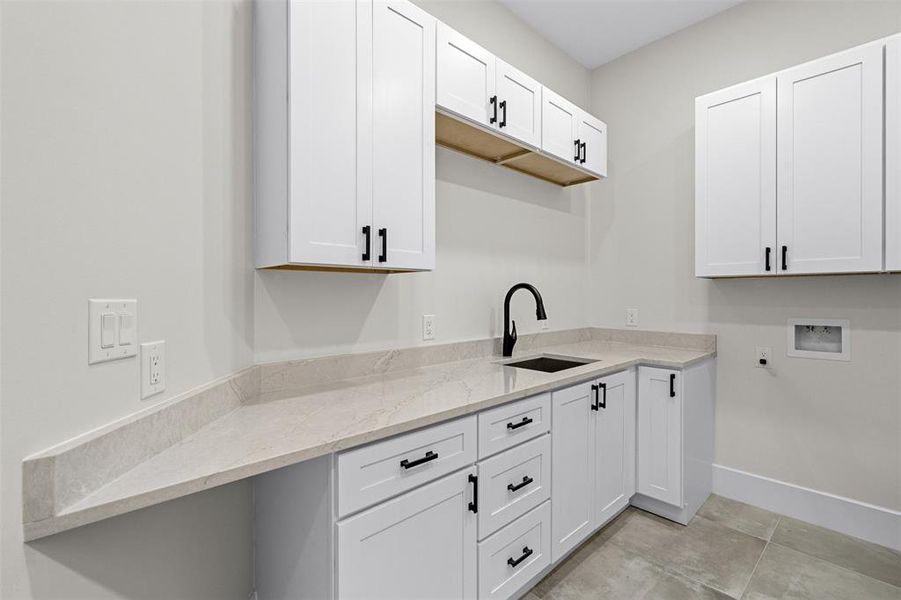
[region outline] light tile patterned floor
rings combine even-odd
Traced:
[[[711,496],[687,528],[631,507],[590,539],[527,594],[525,600],[640,599],[679,600],[683,599],[802,600],[901,600],[901,554],[889,549],[718,496]]]

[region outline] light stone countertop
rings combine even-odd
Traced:
[[[496,355],[391,371],[286,390],[268,391],[244,399],[240,404],[169,446],[143,460],[78,499],[25,523],[26,539],[34,539],[245,478],[316,457],[489,408],[496,405],[630,368],[638,364],[680,369],[715,355],[715,343],[697,349],[642,345],[617,341],[591,339],[569,343],[536,347],[516,358],[523,358],[541,353],[592,359],[596,362],[556,373],[545,373],[504,366]],[[59,466],[61,453],[48,452],[41,460],[53,455]],[[279,370],[269,367],[270,376]]]

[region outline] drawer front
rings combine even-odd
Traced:
[[[341,517],[442,476],[475,462],[476,458],[476,416],[469,416],[464,418],[441,424],[339,454],[337,459],[338,483],[338,512]]]
[[[479,462],[479,483],[481,496],[479,510],[479,539],[483,539],[545,501],[550,497],[551,467],[551,436],[546,434],[541,437],[483,461]]]
[[[550,530],[551,512],[550,501],[547,501],[489,538],[479,543],[478,559],[479,563],[479,600],[498,600],[510,598],[522,591],[524,586],[550,564]]]
[[[479,435],[479,458],[487,457],[542,434],[550,430],[551,408],[550,393],[546,393],[483,411],[478,415]]]

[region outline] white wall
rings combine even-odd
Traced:
[[[0,111],[2,165],[2,314],[2,481],[2,598],[247,598],[252,582],[250,485],[244,482],[24,545],[21,536],[21,458],[251,363],[252,301],[250,171],[249,5],[241,2],[123,2],[115,1],[3,2],[0,35],[2,107]],[[140,401],[137,358],[94,366],[87,365],[87,299],[91,297],[137,297],[140,340],[167,340],[168,390],[163,396]]]
[[[693,278],[694,193],[693,170],[693,97],[901,30],[901,2],[748,2],[597,69],[592,76],[592,108],[609,123],[610,180],[594,188],[591,242],[593,297],[603,298],[590,306],[597,325],[622,327],[626,307],[639,308],[641,328],[715,333],[719,336],[716,462],[727,466],[898,510],[901,504],[901,276],[858,276],[706,281]],[[802,316],[851,319],[852,361],[847,363],[786,358],[786,318]],[[755,346],[773,347],[772,369],[755,369]]]
[[[246,598],[251,588],[251,487],[245,481],[26,544],[21,539],[21,460],[25,456],[251,363],[254,353],[265,359],[419,343],[421,314],[437,314],[438,342],[500,334],[497,314],[507,287],[520,280],[531,280],[543,292],[553,330],[586,325],[587,216],[584,190],[564,190],[448,151],[438,150],[438,269],[435,273],[385,276],[324,273],[253,273],[251,256],[250,65],[251,7],[249,1],[187,2],[70,1],[0,2],[0,130],[2,221],[0,225],[0,311],[3,417],[0,431],[2,519],[0,594],[3,599],[192,598]],[[428,2],[427,8],[535,77],[542,78],[580,104],[587,104],[588,72],[547,43],[504,8],[487,3]],[[140,340],[167,340],[168,389],[165,395],[140,401],[137,359],[87,366],[87,298],[105,296],[138,298]],[[535,331],[534,309],[525,293],[513,305],[522,332]]]
[[[265,271],[255,274],[255,354],[259,362],[326,354],[421,344],[421,315],[435,314],[437,343],[502,335],[502,298],[511,285],[523,280],[535,284],[544,297],[550,330],[587,325],[587,187],[561,188],[439,147],[437,157],[437,269],[430,273],[382,275]],[[588,71],[538,35],[504,7],[493,2],[420,1],[421,7],[535,78],[545,81],[579,104],[587,104]],[[522,291],[514,299],[512,311],[520,334],[539,330],[531,297]]]

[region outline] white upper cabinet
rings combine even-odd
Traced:
[[[695,224],[696,246],[696,275],[700,277],[726,275],[761,275],[775,271],[776,223],[776,77],[766,77],[704,96],[696,99],[696,201]]]
[[[885,56],[885,103],[885,169],[885,195],[886,199],[885,214],[885,253],[885,268],[889,271],[901,271],[901,37],[895,36],[887,42]]]
[[[286,0],[255,3],[255,139],[256,266],[398,270],[428,270],[434,267],[435,19],[406,0],[364,0],[341,2]]]
[[[637,492],[674,506],[682,506],[683,459],[682,454],[682,406],[681,373],[667,369],[639,367],[639,392],[637,430],[638,438]]]
[[[437,104],[444,109],[486,127],[496,124],[496,110],[495,77],[496,59],[494,55],[446,25],[439,23],[437,27]]]
[[[540,147],[540,102],[542,86],[536,81],[498,58],[477,44],[445,25],[438,24],[438,56],[437,105],[448,112],[465,118],[479,125],[496,131],[535,148]]]
[[[882,133],[883,77],[881,44],[871,44],[798,66],[778,74],[778,220],[779,270],[790,274],[877,271],[882,270]]]
[[[554,156],[561,160],[602,176],[606,176],[607,168],[607,129],[605,124],[547,88],[544,88],[542,102],[542,150],[546,153]]]
[[[372,123],[371,152],[372,174],[371,180],[374,266],[394,269],[427,270],[434,268],[435,246],[435,19],[409,2],[376,0],[373,4],[372,75]]]
[[[357,129],[356,108],[359,81],[356,75],[358,40],[356,35],[359,6],[352,1],[333,5],[316,2],[294,2],[289,9],[290,64],[292,68],[289,80],[289,127],[288,151],[290,158],[288,170],[290,201],[288,236],[288,262],[354,266],[362,264],[360,248],[361,227],[369,222],[369,203],[356,176],[359,158],[355,150]],[[322,118],[326,114],[345,115],[345,118]]]
[[[576,163],[580,158],[580,146],[577,142],[578,121],[580,110],[575,105],[548,89],[544,87],[542,102],[542,150],[546,153],[552,155],[565,162]]]
[[[581,167],[602,176],[607,176],[607,131],[606,124],[584,111],[580,111],[577,120],[577,140],[580,146],[580,156],[578,161]]]
[[[537,149],[541,142],[541,101],[542,87],[538,82],[498,58],[496,64],[496,92],[498,100],[498,113],[497,126],[501,132]]]
[[[889,166],[885,184],[887,204],[883,204],[883,159],[898,163],[897,123],[893,134],[891,123],[899,120],[890,103],[883,123],[884,94],[897,94],[897,52],[889,39],[888,60],[896,66],[883,77],[883,41],[866,44],[696,99],[696,276],[703,277],[869,272],[882,271],[898,251],[892,240],[897,223],[887,222],[884,251],[883,209],[891,220],[893,190],[899,186]]]

